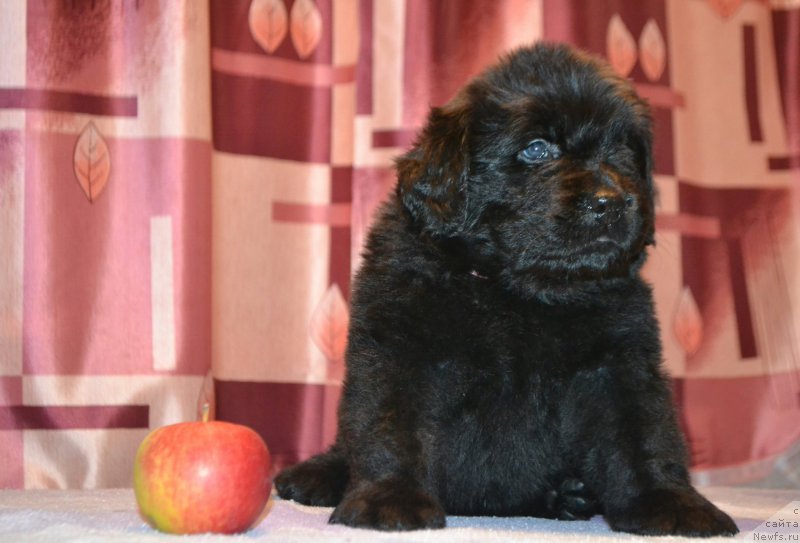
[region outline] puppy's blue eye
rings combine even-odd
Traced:
[[[561,155],[557,145],[556,145],[542,139],[535,139],[529,143],[527,147],[520,152],[517,155],[520,160],[526,163],[531,164],[545,161],[553,158],[557,158]]]

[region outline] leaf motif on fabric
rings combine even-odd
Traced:
[[[288,14],[283,0],[253,0],[250,5],[248,20],[250,32],[255,41],[268,53],[274,52],[284,39],[288,31]]]
[[[78,137],[73,154],[73,167],[75,175],[90,203],[94,202],[100,195],[106,187],[110,176],[111,163],[109,150],[105,141],[93,122],[89,122]]]
[[[320,41],[322,32],[322,17],[318,8],[313,0],[296,0],[292,7],[290,16],[291,20],[291,36],[294,47],[297,53],[301,59],[306,58],[313,53]]]
[[[742,5],[743,0],[707,0],[712,9],[716,12],[723,18],[727,19],[734,15]]]
[[[346,347],[349,322],[349,309],[338,285],[333,284],[326,292],[314,311],[311,318],[309,328],[310,337],[314,343],[323,353],[330,362],[340,361],[344,356]]]
[[[623,21],[619,14],[614,14],[610,20],[607,29],[606,44],[607,56],[614,70],[621,76],[626,77],[632,70],[635,65],[637,57],[637,48],[635,40]]]
[[[692,293],[687,285],[682,291],[679,298],[677,308],[673,322],[673,331],[679,343],[686,354],[691,355],[698,351],[703,341],[703,325],[702,316]]]
[[[639,38],[639,54],[640,64],[647,78],[651,81],[656,81],[662,77],[666,64],[666,56],[667,54],[665,40],[655,20],[651,18],[646,23]]]

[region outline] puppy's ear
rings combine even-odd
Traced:
[[[444,107],[432,109],[426,125],[411,150],[396,161],[398,176],[397,193],[407,211],[424,232],[435,237],[448,237],[453,235],[461,228],[467,179],[469,175],[469,160],[468,137],[469,109],[464,99],[456,98]]]

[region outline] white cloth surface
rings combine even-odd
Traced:
[[[181,537],[209,543],[264,542],[296,543],[318,541],[329,543],[351,542],[356,543],[411,542],[432,543],[557,542],[561,543],[581,541],[606,543],[618,541],[655,540],[611,531],[599,515],[588,521],[567,522],[525,517],[506,518],[484,517],[448,517],[446,529],[395,533],[386,533],[327,524],[331,509],[304,506],[272,497],[266,513],[254,528],[243,534],[228,536],[209,534]],[[149,527],[138,514],[132,489],[105,489],[96,490],[0,490],[0,543],[101,542],[153,542],[174,540],[175,536],[163,534]],[[738,538],[745,538],[765,520],[791,502],[800,500],[797,492],[738,488],[705,488],[700,491],[733,517],[742,532]],[[660,538],[665,541],[693,541],[687,538]]]

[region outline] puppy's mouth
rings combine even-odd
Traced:
[[[630,254],[630,243],[605,235],[601,235],[594,239],[574,245],[567,249],[563,257],[564,269],[581,270],[581,274],[588,278],[596,276],[603,277],[616,270],[626,267]]]
[[[555,216],[556,234],[553,244],[559,247],[568,253],[579,254],[597,252],[624,251],[630,248],[639,225],[635,213],[621,213],[612,218],[581,215],[571,217]]]
[[[568,267],[580,266],[584,262],[592,262],[592,268],[602,268],[610,265],[615,261],[624,257],[630,251],[630,239],[621,239],[611,235],[603,234],[596,237],[568,243],[564,243],[563,250],[559,251],[560,256]]]
[[[617,241],[613,239],[606,235],[601,235],[596,238],[595,242],[598,244],[605,244],[609,243],[613,245],[621,246],[621,244]]]
[[[606,235],[601,235],[595,239],[573,246],[571,252],[573,261],[579,258],[583,258],[597,256],[611,257],[612,256],[617,257],[624,253],[627,248],[627,244],[619,240],[614,239]]]
[[[637,221],[623,219],[610,225],[597,225],[577,224],[573,221],[563,225],[564,229],[550,239],[548,243],[535,247],[531,247],[519,254],[514,272],[518,276],[548,277],[552,280],[597,280],[613,276],[626,275],[632,263],[636,258],[634,247],[636,241]]]
[[[606,233],[598,235],[594,238],[590,238],[583,244],[587,250],[605,251],[622,250],[626,250],[629,248],[631,240],[627,232],[623,234],[618,234]]]

